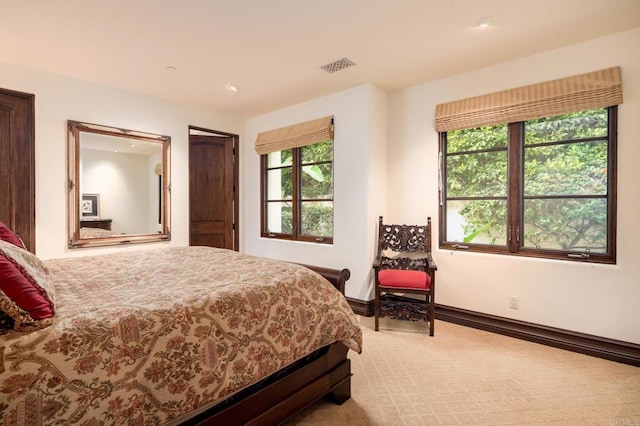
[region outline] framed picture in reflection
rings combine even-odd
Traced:
[[[86,194],[82,194],[81,207],[82,217],[92,217],[99,218],[99,194],[90,194],[84,193]]]

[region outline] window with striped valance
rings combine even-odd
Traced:
[[[258,134],[255,144],[255,150],[260,156],[268,153],[301,147],[333,139],[333,116],[329,116],[293,125],[264,132]]]
[[[522,121],[568,113],[622,104],[621,72],[619,66],[606,69],[536,84],[437,105],[435,119],[436,131],[441,132]]]

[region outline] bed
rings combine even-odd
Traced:
[[[0,253],[23,265],[23,272],[46,277],[35,286],[52,298],[55,316],[36,320],[27,316],[18,328],[25,331],[3,330],[0,336],[0,425],[56,424],[106,425],[111,424],[277,424],[327,394],[340,404],[350,397],[350,364],[347,351],[361,352],[362,336],[357,320],[342,293],[348,272],[277,261],[210,247],[175,247],[41,261],[26,251],[19,252],[0,240]]]
[[[108,238],[113,236],[115,234],[111,231],[100,228],[86,227],[80,227],[80,239],[95,238]]]

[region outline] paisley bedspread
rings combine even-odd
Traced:
[[[301,266],[209,247],[174,247],[84,257],[50,260],[45,262],[52,275],[56,293],[56,314],[54,324],[45,329],[32,332],[8,332],[0,336],[0,425],[58,424],[107,425],[116,424],[161,425],[228,396],[326,345],[340,341],[358,353],[361,347],[361,331],[347,301],[331,284],[314,272]]]

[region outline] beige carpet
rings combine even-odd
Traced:
[[[341,406],[325,401],[320,401],[296,416],[288,425],[461,425],[532,424],[640,426],[640,368],[562,350],[440,321],[436,322],[435,337],[428,337],[425,324],[381,319],[381,332],[373,332],[373,318],[360,317],[364,338],[363,354],[350,353],[352,364],[352,398]]]

